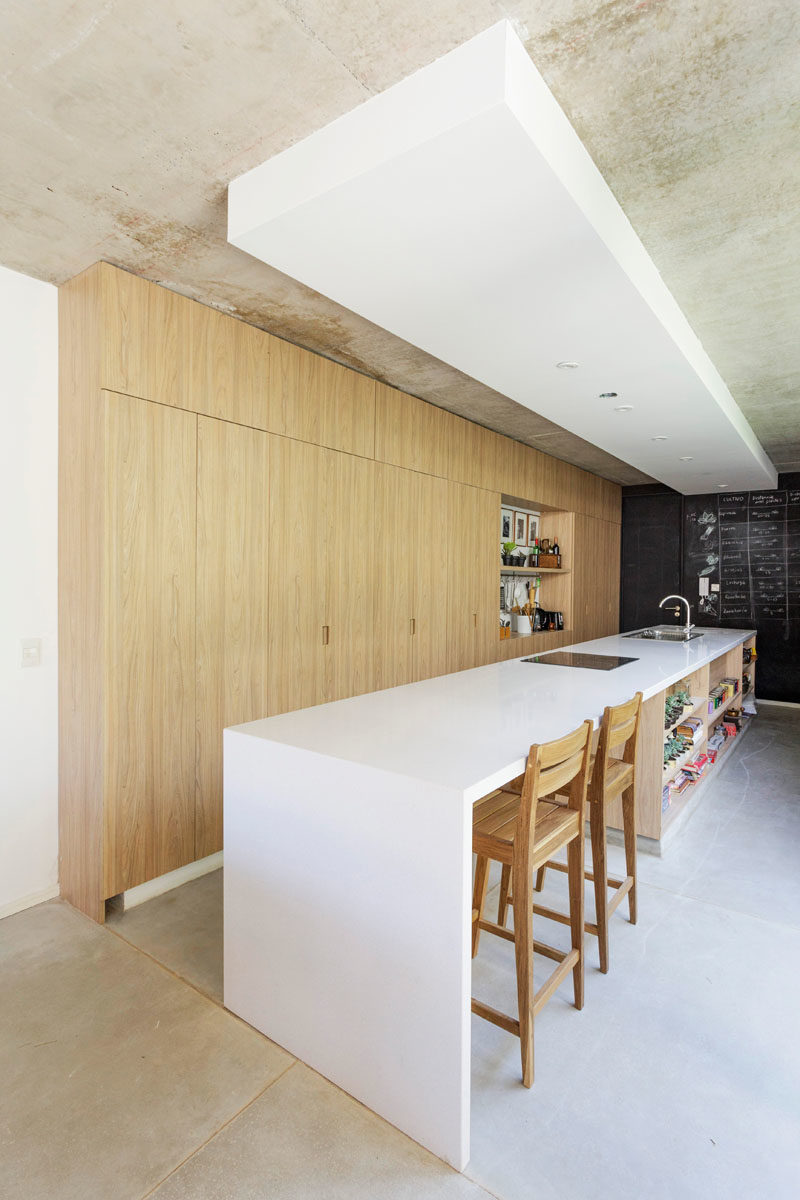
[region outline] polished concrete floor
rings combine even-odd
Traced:
[[[536,1082],[530,1092],[520,1086],[518,1042],[474,1017],[472,1159],[460,1176],[226,1011],[221,1000],[221,874],[204,877],[97,927],[62,903],[50,902],[0,922],[0,1197],[10,1200],[304,1200],[308,1198],[524,1200],[796,1200],[800,1182],[800,710],[764,706],[742,747],[726,761],[677,843],[662,860],[641,856],[640,921],[633,928],[619,911],[612,924],[611,974],[598,974],[596,944],[589,938],[586,1007],[579,1014],[569,1004],[570,987],[551,1001],[536,1023]],[[513,950],[486,936],[475,964],[474,993],[514,1010]],[[556,903],[565,877],[550,873],[547,892]],[[567,931],[548,925],[547,938],[557,943]]]

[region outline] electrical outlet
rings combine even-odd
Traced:
[[[42,642],[40,638],[23,638],[21,641],[22,650],[21,667],[37,667],[41,665],[41,650]]]

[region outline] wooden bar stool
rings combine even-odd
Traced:
[[[592,757],[591,778],[588,792],[590,830],[592,850],[592,870],[584,876],[594,884],[597,921],[585,923],[585,931],[598,937],[601,973],[608,973],[609,963],[608,920],[625,896],[628,896],[630,922],[637,922],[635,781],[642,699],[640,691],[632,700],[618,706],[605,708],[601,725],[596,756]],[[608,809],[611,803],[621,795],[626,873],[625,879],[609,877],[607,871],[606,832]],[[511,879],[504,868],[501,880],[498,924],[505,925]],[[567,872],[567,864],[548,860],[538,871],[535,890],[541,891],[547,867]],[[566,924],[571,922],[565,914],[534,904],[532,912]],[[612,751],[622,748],[622,757],[612,757]]]
[[[590,765],[592,723],[588,721],[563,739],[530,747],[521,793],[497,790],[475,804],[473,816],[473,850],[477,856],[473,896],[472,955],[477,953],[481,930],[514,942],[517,974],[518,1019],[472,998],[472,1011],[520,1038],[523,1085],[531,1087],[534,1073],[533,1019],[566,976],[572,971],[575,1007],[583,1007],[584,843],[585,804]],[[533,872],[561,848],[567,848],[572,949],[566,953],[533,940]],[[513,895],[506,900],[514,909],[514,932],[483,918],[490,858],[507,868],[513,885]],[[534,950],[558,963],[545,984],[534,994],[533,983]],[[557,792],[567,793],[564,804],[543,801]]]

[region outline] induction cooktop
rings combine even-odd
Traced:
[[[607,671],[613,670],[621,666],[639,660],[633,657],[616,656],[567,651],[556,651],[534,656],[521,660],[527,663],[541,664]]]

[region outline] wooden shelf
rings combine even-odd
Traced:
[[[573,631],[569,630],[536,630],[529,633],[521,633],[512,631],[507,639],[501,638],[498,640],[513,640],[557,634],[564,635],[568,635]]]
[[[662,788],[673,779],[683,768],[688,763],[692,761],[700,754],[701,750],[707,739],[704,733],[700,741],[694,745],[663,773],[662,784]]]
[[[709,726],[714,723],[730,708],[734,706],[737,702],[741,702],[743,698],[741,692],[737,693],[722,705],[721,705],[712,713],[708,713],[708,722]]]
[[[513,574],[528,575],[551,574],[566,575],[570,573],[572,569],[566,568],[560,568],[544,567],[538,568],[514,567],[500,565],[500,574]]]
[[[662,835],[684,809],[688,803],[709,780],[714,778],[717,771],[733,745],[746,733],[749,726],[749,720],[744,723],[737,735],[726,740],[718,751],[714,762],[710,762],[702,776],[695,782],[687,786],[681,794],[676,796],[667,809],[662,811]],[[665,779],[664,786],[669,781]]]
[[[693,706],[690,711],[686,712],[663,731],[665,740],[675,728],[686,720],[698,714],[708,702],[708,696],[705,697],[690,697],[693,703]]]

